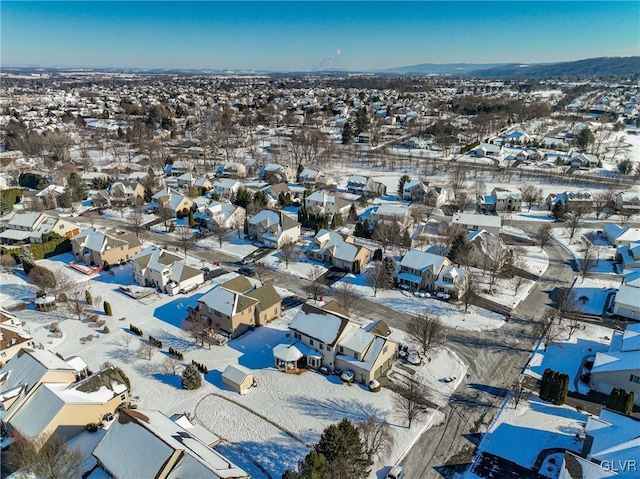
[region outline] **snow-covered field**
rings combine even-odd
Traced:
[[[73,270],[66,264],[73,258],[68,254],[37,262],[58,274],[62,273],[85,283],[95,301],[95,314],[109,326],[110,333],[105,334],[94,323],[72,319],[61,309],[47,313],[36,312],[31,306],[17,314],[36,342],[66,357],[78,354],[95,372],[107,361],[121,367],[130,378],[132,385],[131,397],[139,408],[158,409],[168,415],[186,412],[193,414],[207,428],[225,440],[219,450],[258,479],[266,477],[260,466],[278,478],[286,468],[295,466],[328,425],[346,417],[357,421],[371,415],[386,419],[392,426],[396,442],[392,453],[374,465],[372,476],[382,477],[386,471],[385,465],[393,463],[410,447],[421,431],[441,421],[442,413],[433,410],[408,430],[403,419],[395,414],[393,394],[385,388],[374,394],[361,385],[345,385],[337,377],[306,371],[300,375],[284,374],[274,368],[272,348],[286,337],[288,324],[300,307],[289,310],[279,319],[221,347],[203,348],[195,345],[180,325],[187,314],[187,306],[193,306],[212,285],[206,285],[190,294],[177,296],[155,295],[137,301],[117,291],[119,286],[133,284],[130,265],[112,267],[113,275],[104,271],[90,278]],[[445,348],[429,353],[431,360],[416,369],[428,388],[433,402],[443,405],[465,376],[466,365],[453,353]],[[162,367],[169,346],[185,353],[185,363],[195,359],[209,368],[201,389],[194,391],[182,390],[179,377]],[[238,363],[252,370],[258,386],[242,397],[221,384],[221,374],[227,364]],[[5,307],[34,298],[34,289],[21,277],[14,274],[1,273],[0,303]],[[136,354],[141,341],[128,330],[130,322],[141,328],[145,336],[152,335],[163,342],[163,347],[148,360]],[[46,327],[56,321],[63,334],[60,338],[53,338]],[[113,307],[113,317],[107,317],[98,303],[107,300]],[[236,275],[230,273],[215,280],[218,284]],[[443,302],[441,307],[452,308]],[[483,318],[487,323],[495,319]],[[402,368],[394,366],[394,373]]]
[[[521,401],[516,409],[512,402],[505,401],[503,408],[489,430],[483,437],[477,453],[486,452],[499,456],[527,468],[531,468],[539,454],[542,450],[552,448],[562,448],[579,453],[582,446],[582,440],[576,439],[576,435],[582,432],[587,415],[579,412],[568,406],[555,406],[535,398],[528,401]],[[468,472],[464,477],[471,479],[477,477]]]
[[[591,356],[608,349],[609,343],[613,333],[611,329],[587,323],[583,323],[585,329],[578,329],[569,340],[565,331],[544,350],[544,346],[541,342],[534,352],[525,373],[540,380],[545,369],[549,368],[570,375],[569,391],[577,391],[575,378],[579,373],[584,358]]]
[[[600,315],[605,314],[604,307],[610,308],[613,304],[614,296],[620,285],[621,281],[620,277],[616,275],[611,277],[611,279],[601,277],[588,277],[583,280],[578,279],[572,289],[575,294],[576,301],[575,310],[589,314]]]
[[[616,273],[614,266],[614,261],[616,249],[607,242],[606,238],[602,235],[597,233],[597,229],[593,228],[576,228],[573,238],[571,240],[569,228],[553,228],[552,233],[557,242],[578,261],[582,261],[584,257],[584,246],[583,241],[589,241],[593,244],[595,253],[594,258],[596,264],[592,270],[593,273]]]
[[[386,306],[400,313],[419,314],[427,309],[440,318],[443,324],[448,328],[480,331],[500,328],[504,323],[504,316],[482,309],[470,309],[468,313],[463,312],[465,307],[431,298],[419,298],[408,292],[396,289],[390,290],[379,290],[374,297],[373,289],[365,284],[366,269],[365,267],[360,275],[348,274],[340,281],[348,282],[353,285],[355,293],[359,296]],[[337,288],[339,283],[332,287]]]

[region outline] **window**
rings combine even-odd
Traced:
[[[311,339],[310,338],[309,343],[312,347],[314,344],[314,343],[313,339]]]
[[[327,346],[326,349],[328,352],[331,352],[332,349],[331,346]]]
[[[344,352],[343,348],[341,345],[339,348],[339,352],[342,353]]]
[[[632,374],[630,377],[630,381],[636,383],[640,384],[640,376],[637,376]]]
[[[60,230],[64,229],[64,225],[60,225],[59,228]]]
[[[120,399],[123,401],[126,400],[126,393],[124,393],[120,395]]]
[[[323,343],[319,343],[319,349],[322,350],[324,349],[324,345]]]
[[[357,352],[354,352],[354,357],[355,359],[359,359],[359,356]]]

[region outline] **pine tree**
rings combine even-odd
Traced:
[[[193,228],[195,225],[194,213],[192,209],[190,209],[189,212],[188,217],[188,221],[189,227]]]
[[[554,219],[558,220],[562,220],[565,218],[567,211],[565,206],[563,202],[561,201],[557,201],[554,206],[552,210],[552,212]]]
[[[93,305],[93,301],[92,296],[89,290],[86,290],[85,295],[86,303],[89,305]]]
[[[354,204],[352,204],[349,210],[348,216],[347,219],[350,223],[356,222],[358,217],[356,208]]]
[[[352,142],[353,136],[353,128],[349,120],[344,124],[342,132],[342,144],[344,145],[349,144]]]
[[[460,233],[455,236],[450,249],[447,255],[447,258],[454,263],[463,263],[466,259],[471,248],[467,239],[464,233]]]
[[[103,333],[106,334],[110,333],[110,331],[108,327],[108,326],[105,325],[103,329]]]
[[[104,310],[106,315],[108,316],[112,316],[112,310],[111,306],[109,302],[105,301],[104,304]]]
[[[400,200],[404,199],[403,198],[404,188],[405,184],[411,180],[409,176],[405,174],[399,180],[397,192],[397,198]]]
[[[397,279],[397,265],[395,261],[391,256],[388,256],[383,259],[383,264],[388,273],[389,281],[391,283],[387,287],[391,287],[395,286]]]
[[[182,380],[182,386],[184,389],[191,390],[198,389],[202,384],[202,379],[198,370],[196,366],[190,363],[183,371]]]
[[[341,476],[356,479],[363,479],[367,477],[370,471],[371,461],[368,459],[359,434],[357,428],[346,418],[336,425],[329,426],[323,433],[318,443],[314,448],[315,452],[325,457],[332,471],[340,471]]]
[[[374,252],[373,257],[373,261],[381,261],[383,257],[383,253],[381,248],[377,248]]]

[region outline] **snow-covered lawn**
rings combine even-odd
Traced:
[[[427,308],[439,318],[447,328],[481,331],[500,328],[504,323],[504,316],[483,309],[470,307],[468,313],[464,313],[464,306],[431,298],[419,298],[406,291],[396,289],[388,290],[379,290],[374,297],[373,289],[365,284],[366,267],[360,275],[348,274],[340,281],[352,283],[356,294],[371,301],[381,304],[401,313],[419,314]],[[334,290],[339,285],[339,281],[333,286]]]
[[[218,238],[214,235],[213,235],[197,240],[196,246],[200,248],[212,250],[221,250],[226,254],[239,258],[243,258],[257,250],[259,248],[249,241],[244,240],[243,235],[239,236],[235,231],[227,234],[224,239],[222,248],[220,248],[220,244]]]
[[[584,257],[584,245],[582,240],[591,241],[595,248],[595,254],[596,266],[590,271],[596,273],[617,273],[614,267],[615,247],[610,246],[602,235],[598,234],[596,229],[592,228],[576,228],[573,239],[570,238],[570,228],[554,228],[552,231],[553,237],[578,261],[582,261]]]
[[[119,292],[118,286],[134,284],[130,265],[112,267],[113,274],[104,271],[90,278],[73,270],[66,264],[73,258],[68,254],[37,262],[58,274],[62,273],[86,284],[96,303],[94,313],[109,326],[110,333],[105,334],[94,323],[72,319],[61,309],[47,313],[36,312],[31,306],[17,314],[36,342],[66,357],[77,354],[96,372],[106,361],[121,367],[131,380],[133,402],[140,408],[158,409],[168,415],[186,412],[194,414],[203,425],[226,441],[218,449],[256,478],[266,477],[256,463],[276,478],[303,458],[324,428],[344,417],[358,420],[372,414],[391,422],[396,444],[391,454],[374,465],[372,477],[382,477],[386,465],[398,460],[413,443],[422,430],[441,421],[442,413],[433,410],[408,430],[403,419],[395,414],[393,394],[385,388],[374,394],[361,384],[347,385],[334,376],[326,376],[310,371],[297,375],[284,374],[274,368],[272,348],[286,338],[288,324],[300,308],[292,308],[277,320],[221,347],[203,348],[195,345],[180,325],[187,314],[187,307],[196,305],[197,299],[209,290],[213,282],[187,295],[169,296],[156,294],[138,301]],[[435,403],[443,404],[465,375],[466,366],[456,355],[445,349],[430,352],[431,359],[416,369],[427,385]],[[187,363],[193,360],[203,363],[209,370],[200,389],[193,391],[182,390],[179,377],[162,367],[169,346],[183,352]],[[222,385],[221,372],[231,363],[238,363],[252,370],[258,386],[242,397]],[[14,274],[2,273],[0,279],[2,286],[0,300],[4,306],[34,298],[34,290],[24,278]],[[147,360],[136,354],[142,340],[129,331],[130,322],[141,328],[146,339],[149,334],[162,341],[164,347]],[[113,317],[107,317],[97,303],[106,300],[112,305]],[[63,336],[54,338],[46,327],[54,322],[58,323]],[[496,318],[478,316],[475,320],[484,325],[501,322]],[[462,319],[454,320],[464,324],[463,315],[472,323],[476,315],[456,314]],[[236,274],[230,273],[215,279],[216,283],[224,282]],[[400,302],[415,301],[400,294],[393,301]],[[442,302],[440,307],[452,312],[456,307]],[[426,301],[415,299],[423,308]],[[189,262],[200,262],[189,257]]]
[[[533,466],[538,455],[543,449],[554,448],[564,448],[571,451],[579,452],[582,446],[582,441],[576,439],[576,435],[582,432],[587,416],[568,406],[556,406],[535,398],[528,401],[521,401],[516,409],[511,402],[505,401],[503,408],[489,430],[484,436],[478,448],[478,454],[485,452],[496,455],[528,468]]]
[[[611,277],[611,279],[604,279],[601,277],[586,277],[583,282],[579,277],[572,289],[575,295],[576,301],[575,310],[585,313],[599,315],[603,314],[605,305],[610,308],[613,304],[613,297],[621,284],[620,277],[616,275]],[[613,296],[607,301],[608,296]]]
[[[310,260],[302,253],[300,253],[297,261],[292,261],[287,265],[280,258],[279,253],[274,251],[275,252],[259,260],[263,263],[266,264],[269,268],[305,279],[309,278],[310,272],[316,267],[320,274],[324,274],[327,270],[327,268],[321,264]]]
[[[549,368],[570,375],[569,390],[576,391],[575,378],[579,375],[583,359],[608,349],[609,343],[613,333],[611,329],[587,323],[583,323],[585,329],[579,329],[573,334],[571,339],[567,339],[568,335],[564,332],[544,350],[544,346],[541,342],[534,352],[525,373],[540,380],[545,369]]]

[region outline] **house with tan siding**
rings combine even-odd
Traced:
[[[141,243],[134,233],[129,233],[120,234],[114,230],[100,231],[94,228],[88,228],[71,239],[72,251],[77,262],[83,262],[88,265],[97,265],[101,266],[105,264],[114,265],[126,262],[141,251]]]
[[[321,262],[325,264],[347,270],[351,272],[358,271],[370,262],[371,252],[368,248],[355,244],[355,238],[350,235],[343,236],[336,231],[321,229],[316,235],[305,251],[305,253],[310,259]]]

